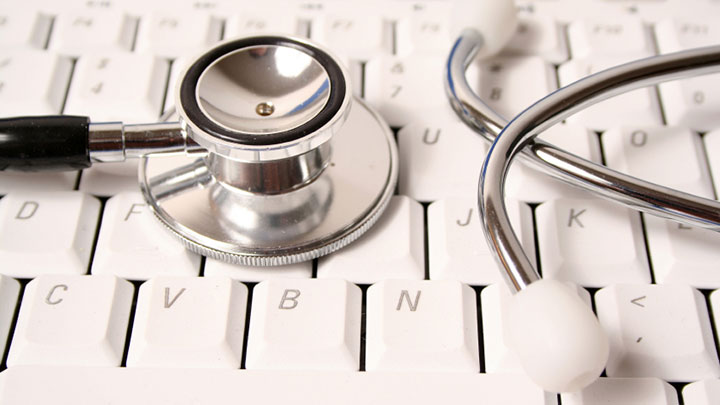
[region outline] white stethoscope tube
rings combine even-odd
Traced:
[[[511,226],[504,203],[504,182],[512,160],[520,153],[545,171],[570,184],[584,188],[638,210],[720,232],[720,203],[641,180],[595,164],[535,138],[543,131],[579,111],[605,99],[639,88],[670,80],[720,71],[720,46],[702,48],[639,60],[597,73],[556,91],[537,102],[517,116],[509,123],[484,103],[470,88],[465,77],[465,71],[483,40],[480,34],[471,29],[463,32],[450,53],[446,75],[446,88],[451,104],[462,120],[493,143],[483,165],[478,194],[478,202],[487,240],[496,257],[511,288],[518,292],[511,306],[508,330],[510,343],[528,374],[545,389],[558,392],[578,390],[595,380],[604,367],[608,354],[607,340],[591,310],[558,282],[541,279],[524,252]]]

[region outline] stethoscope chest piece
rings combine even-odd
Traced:
[[[217,259],[247,265],[278,265],[307,260],[329,253],[355,240],[375,222],[389,202],[397,180],[397,153],[391,130],[380,117],[360,100],[351,96],[346,72],[329,53],[305,41],[286,37],[264,36],[225,42],[200,56],[186,69],[177,86],[176,108],[187,137],[203,148],[199,154],[145,156],[140,163],[140,183],[143,194],[155,215],[193,251]]]

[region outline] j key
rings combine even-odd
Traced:
[[[139,192],[120,193],[107,201],[105,208],[92,267],[92,274],[109,274],[128,279],[142,280],[161,275],[198,275],[200,266],[200,256],[188,250],[157,221],[149,210]]]
[[[86,274],[99,215],[100,203],[96,198],[77,192],[11,193],[0,200],[0,228],[4,230],[0,235],[0,259],[3,263],[0,273],[14,277],[27,278],[49,273]]]
[[[238,368],[241,363],[248,291],[244,284],[222,277],[159,277],[148,281],[140,287],[134,324],[127,362],[128,366],[151,367],[211,367]]]
[[[366,370],[401,371],[462,371],[479,372],[477,334],[476,296],[472,288],[455,281],[415,281],[386,280],[369,287],[367,294]]]
[[[339,370],[359,370],[361,306],[361,292],[359,288],[343,280],[287,279],[265,281],[256,285],[253,291],[252,313],[249,329],[246,365],[247,369]]]
[[[110,276],[43,275],[32,280],[26,287],[7,362],[8,366],[33,365],[119,366],[122,358],[134,288],[129,282]]]
[[[477,209],[477,202],[470,198],[453,197],[433,202],[428,208],[427,215],[428,229],[429,273],[431,280],[455,280],[474,285],[486,285],[503,282],[501,274],[498,270],[495,257],[485,242],[482,226]],[[511,201],[506,203],[514,230],[519,236],[528,256],[535,261],[532,215],[529,205]]]
[[[606,370],[608,377],[658,377],[670,382],[694,380],[720,377],[720,371],[706,302],[702,293],[688,286],[680,285],[614,285],[603,289],[596,293],[596,305],[598,317],[603,328],[608,334],[610,345],[610,355]]]

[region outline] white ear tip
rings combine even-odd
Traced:
[[[566,285],[557,281],[543,279],[532,284],[512,298],[508,314],[507,332],[510,346],[515,352],[529,377],[545,390],[552,392],[569,392],[578,391],[596,380],[604,368],[608,357],[609,347],[607,338],[590,308]]]
[[[501,50],[507,43],[515,32],[517,24],[517,15],[514,0],[456,0],[453,5],[452,31],[453,37],[457,37],[463,29],[472,28],[478,31],[483,39],[483,45],[478,53],[478,57],[484,58],[493,55]]]

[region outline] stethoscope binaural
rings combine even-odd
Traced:
[[[381,117],[360,100],[352,97],[345,70],[328,51],[307,41],[283,36],[260,36],[225,42],[200,55],[180,76],[175,99],[179,121],[152,124],[90,123],[87,117],[20,117],[0,120],[0,166],[23,170],[53,168],[82,169],[96,162],[122,161],[129,157],[140,157],[139,185],[154,215],[191,250],[213,258],[248,265],[278,265],[308,260],[334,251],[353,241],[375,223],[389,202],[397,181],[397,153],[391,131]],[[720,204],[633,178],[585,160],[535,138],[538,133],[575,112],[612,95],[665,80],[720,70],[720,46],[650,58],[604,71],[552,93],[508,122],[476,96],[463,75],[476,53],[491,54],[502,47],[516,28],[513,1],[467,2],[454,26],[467,26],[484,20],[482,30],[465,29],[450,51],[445,78],[449,101],[461,120],[493,143],[483,166],[478,199],[487,239],[514,294],[507,317],[508,340],[529,376],[547,391],[561,392],[578,390],[597,379],[608,357],[608,342],[590,308],[562,283],[541,279],[526,257],[510,225],[503,201],[503,182],[512,159],[519,154],[554,176],[641,210],[706,228],[720,230]]]
[[[466,82],[465,71],[478,52],[483,50],[488,35],[473,29],[465,29],[454,43],[446,65],[445,88],[452,107],[463,122],[492,143],[482,167],[478,195],[478,205],[487,241],[514,296],[508,309],[505,332],[509,347],[514,351],[527,374],[545,390],[553,392],[577,391],[596,380],[605,367],[609,353],[608,341],[591,309],[567,285],[555,280],[542,279],[530,262],[511,226],[504,203],[504,182],[513,158],[522,156],[535,167],[569,184],[586,189],[635,209],[702,228],[720,231],[720,202],[699,197],[638,179],[588,161],[536,138],[540,133],[575,113],[596,103],[624,92],[670,80],[720,71],[720,46],[701,48],[643,59],[602,71],[557,90],[534,104],[508,122],[479,98]],[[492,38],[506,36],[504,28],[495,26]]]
[[[145,199],[156,217],[191,250],[213,258],[239,264],[261,266],[289,264],[322,256],[350,243],[372,226],[386,207],[394,191],[398,174],[397,153],[392,132],[377,113],[352,95],[346,71],[329,52],[309,42],[284,36],[258,36],[224,42],[204,53],[188,66],[177,83],[175,105],[180,121],[151,124],[90,123],[88,117],[21,117],[0,120],[0,165],[9,169],[38,170],[50,168],[81,169],[98,162],[124,161],[127,157],[140,157],[139,184]]]

